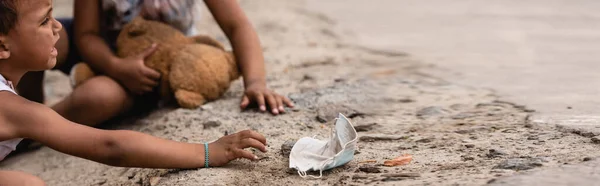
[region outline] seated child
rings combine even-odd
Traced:
[[[52,17],[52,0],[0,0],[0,161],[12,151],[22,138],[32,139],[60,152],[87,159],[112,166],[158,168],[194,168],[224,165],[233,160],[240,158],[256,160],[256,156],[243,149],[251,147],[266,152],[266,140],[264,136],[253,131],[248,130],[225,136],[212,143],[198,144],[177,142],[158,138],[138,132],[122,130],[101,130],[72,122],[64,118],[53,110],[41,104],[27,100],[17,95],[14,86],[18,85],[25,73],[33,71],[41,71],[53,68],[57,60],[58,52],[55,45],[59,39],[59,35],[62,25]],[[15,171],[0,171],[0,185],[45,185],[42,180],[32,175]]]
[[[190,0],[74,0],[74,19],[59,19],[65,28],[59,32],[61,37],[56,46],[58,53],[56,69],[68,74],[73,66],[78,62],[84,61],[102,75],[93,78],[74,88],[73,92],[64,99],[51,107],[58,113],[69,120],[91,126],[99,124],[136,108],[151,108],[145,105],[154,100],[148,98],[148,93],[157,85],[160,74],[144,65],[144,57],[151,54],[155,48],[150,48],[142,54],[134,57],[122,58],[115,55],[115,43],[118,35],[123,26],[137,16],[142,16],[147,19],[160,21],[170,25],[189,35],[196,34],[195,27],[194,5],[202,1]],[[204,0],[207,6],[231,43],[242,75],[245,89],[240,106],[244,110],[250,103],[254,103],[263,111],[268,111],[275,115],[284,112],[284,107],[293,105],[289,99],[276,93],[268,88],[266,83],[264,61],[258,37],[236,0]],[[31,72],[24,76],[21,84],[17,88],[20,95],[30,100],[42,103],[44,98],[42,89],[43,71],[38,72]]]

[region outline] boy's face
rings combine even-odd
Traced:
[[[18,61],[18,67],[29,71],[37,71],[51,69],[56,63],[57,51],[55,45],[59,38],[59,32],[62,28],[62,25],[52,17],[52,0],[16,0],[18,20],[15,26],[4,39],[4,43],[10,52],[9,59],[13,61]]]

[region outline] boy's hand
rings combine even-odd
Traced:
[[[262,135],[256,132],[250,130],[246,130],[240,132],[222,137],[216,141],[209,144],[209,163],[211,167],[215,167],[222,166],[233,160],[240,158],[243,158],[251,160],[257,160],[257,157],[251,152],[245,150],[243,149],[251,147],[257,149],[263,152],[266,152],[266,138]]]
[[[284,106],[286,105],[289,107],[293,107],[294,105],[288,98],[280,95],[267,88],[265,83],[256,82],[258,83],[252,83],[247,86],[240,105],[241,108],[244,109],[252,102],[257,103],[261,111],[266,112],[267,108],[265,104],[265,99],[268,104],[271,113],[276,115],[280,113],[285,113]]]
[[[144,60],[153,53],[156,49],[157,45],[153,43],[153,45],[140,54],[136,56],[126,57],[128,58],[122,58],[115,62],[116,68],[114,76],[118,80],[131,92],[138,95],[150,92],[157,86],[160,78],[160,73],[148,67],[144,64]]]

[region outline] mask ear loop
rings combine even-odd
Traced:
[[[326,165],[331,163],[335,163],[335,160],[332,158],[327,160],[322,163],[319,171],[319,176],[307,175],[306,172],[304,172],[305,176],[310,176],[312,178],[318,179],[322,177],[323,176],[323,172]]]
[[[299,175],[300,176],[303,178],[306,178],[307,176],[307,175],[306,171],[302,171],[299,170],[297,171]]]
[[[327,160],[322,163],[319,172],[319,176],[307,175],[309,174],[305,171],[301,171],[297,168],[295,169],[299,170],[296,172],[303,178],[309,177],[317,179],[321,178],[323,176],[323,172],[326,165],[333,162],[334,164],[335,162],[336,161],[332,158]]]

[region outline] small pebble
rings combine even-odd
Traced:
[[[465,161],[471,161],[475,159],[476,158],[472,157],[466,156],[467,157],[462,157],[462,160]]]
[[[427,107],[423,108],[416,112],[416,116],[419,118],[423,119],[436,116],[444,115],[448,113],[449,112],[440,107],[436,106],[429,106],[431,107]]]
[[[360,125],[354,126],[355,130],[358,132],[364,132],[372,130],[376,125],[377,127],[377,123],[372,123],[370,124],[364,125]]]
[[[416,101],[409,98],[402,98],[404,99],[399,99],[398,102],[403,103],[409,103],[414,102]]]
[[[514,158],[512,159],[508,159],[501,162],[496,166],[495,165],[494,169],[506,169],[517,170],[517,171],[521,170],[525,170],[532,169],[534,168],[543,166],[542,162],[545,161],[540,158]]]
[[[489,149],[489,153],[487,155],[488,158],[493,158],[500,157],[506,155],[507,155],[507,153],[501,150],[497,149]]]
[[[530,136],[526,139],[529,140],[537,140],[540,138],[537,136]]]
[[[102,179],[100,180],[99,180],[94,184],[99,185],[103,185],[108,181],[106,179]]]
[[[289,141],[285,141],[282,145],[281,148],[281,152],[284,157],[289,157],[291,151],[293,147],[296,142],[295,140],[287,140]]]
[[[420,139],[415,142],[419,143],[428,143],[432,142],[432,138],[422,138],[424,139]]]
[[[292,168],[288,168],[287,170],[286,168],[286,173],[294,175],[294,174],[298,174],[298,171],[296,169]]]
[[[372,165],[366,164],[359,167],[359,171],[367,173],[381,173],[381,172],[380,168]]]
[[[219,121],[208,121],[204,123],[203,124],[203,128],[205,129],[214,128],[220,126],[222,123]]]
[[[591,139],[592,143],[596,144],[600,144],[600,139],[597,137],[592,137]]]

